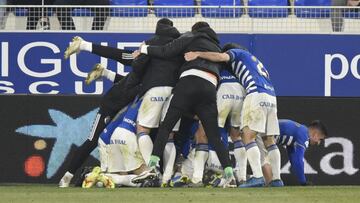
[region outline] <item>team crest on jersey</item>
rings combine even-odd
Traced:
[[[252,56],[251,59],[255,62],[257,62],[257,58],[254,56]]]

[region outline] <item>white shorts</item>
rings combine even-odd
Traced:
[[[168,100],[170,95],[171,95],[172,87],[168,86],[165,86],[161,87],[154,87],[147,91],[143,97],[143,100],[138,113],[137,121],[141,126],[149,128],[157,128],[159,125],[160,119],[162,114],[162,110],[165,102]]]
[[[261,166],[265,165],[266,164],[270,164],[268,156],[268,151],[267,151],[263,141],[262,138],[263,137],[259,134],[257,134],[256,141],[257,145],[259,149],[260,153]]]
[[[246,94],[244,88],[239,84],[241,83],[230,82],[232,83],[225,83],[221,84],[217,92],[217,97],[218,119],[218,123],[219,127],[223,128],[227,119],[229,115],[231,120],[230,120],[232,128],[233,127],[240,127],[241,121],[240,117],[241,117],[242,106],[243,104],[244,98]]]
[[[263,93],[251,93],[245,97],[241,119],[241,129],[247,126],[252,130],[256,132],[261,133],[264,135],[279,135],[279,127],[277,113],[277,106],[276,97]]]
[[[132,171],[140,167],[144,162],[138,147],[137,138],[134,133],[123,128],[117,127],[113,133],[110,142],[108,146],[108,173],[123,172],[127,172]]]
[[[166,115],[168,109],[171,101],[173,97],[173,95],[171,95],[167,101],[165,103],[163,107],[161,118],[161,122],[162,120],[163,122]],[[181,119],[179,119],[173,128],[173,131],[179,131],[179,130]]]

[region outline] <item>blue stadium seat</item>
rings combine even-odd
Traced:
[[[110,12],[110,16],[121,17],[144,17],[148,15],[148,9],[146,8],[112,8]],[[147,0],[110,0],[110,5],[116,5],[137,6],[146,6],[148,5]]]
[[[15,8],[15,13],[14,11],[15,16],[28,16],[28,8]],[[50,8],[49,7],[47,14],[47,16],[52,16],[53,12],[54,11]],[[46,10],[45,13],[46,15]]]
[[[26,8],[16,8],[14,14],[15,12],[15,16],[27,16],[28,14],[28,9]]]
[[[203,17],[216,18],[229,18],[240,17],[242,14],[242,9],[238,8],[239,9],[225,8],[201,8],[201,13]],[[241,0],[201,0],[201,5],[204,6],[241,6],[243,5]]]
[[[72,10],[72,16],[79,17],[85,17],[94,16],[94,13],[90,10],[92,9],[84,8],[76,8]]]
[[[329,18],[330,14],[330,9],[325,9],[321,8],[311,9],[306,9],[297,8],[299,9],[295,9],[296,16],[302,18]],[[295,0],[295,6],[331,6],[331,0]]]
[[[288,9],[284,8],[249,8],[249,13],[250,17],[257,18],[283,18],[288,16]],[[249,0],[248,3],[249,6],[288,6],[288,1],[286,0]]]
[[[343,16],[346,18],[349,18],[360,19],[360,9],[358,8],[352,8],[348,10],[343,12]]]
[[[155,15],[158,17],[167,17],[171,18],[182,17],[194,17],[195,15],[195,9],[193,8],[155,8]],[[194,6],[194,0],[154,0],[153,5],[156,6]]]

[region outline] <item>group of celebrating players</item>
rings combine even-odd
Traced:
[[[101,77],[111,80],[115,83],[103,97],[89,137],[78,149],[71,161],[68,169],[60,181],[59,187],[68,187],[76,171],[97,146],[99,150],[101,167],[95,167],[83,177],[82,187],[89,188],[98,183],[110,189],[118,186],[141,187],[257,187],[270,186],[279,187],[284,186],[280,176],[281,157],[278,145],[285,145],[292,167],[301,185],[306,185],[307,181],[304,174],[304,153],[309,144],[319,144],[327,134],[325,126],[319,121],[314,121],[307,127],[290,120],[278,120],[276,94],[265,66],[245,48],[235,43],[229,43],[221,47],[216,32],[205,22],[196,22],[190,31],[181,35],[170,19],[164,18],[157,22],[155,35],[143,43],[136,51],[112,48],[91,43],[75,36],[65,52],[65,58],[81,51],[87,51],[105,57],[116,60],[125,65],[131,65],[133,69],[127,76],[119,75],[97,63],[86,79],[87,84]],[[231,162],[229,154],[229,139],[233,144],[235,163]],[[252,175],[247,174],[247,162],[251,166]]]

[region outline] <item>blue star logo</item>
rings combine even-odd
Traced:
[[[47,178],[51,178],[56,172],[64,161],[70,150],[72,145],[80,146],[89,136],[92,124],[97,113],[99,109],[95,109],[82,116],[77,118],[73,118],[62,112],[54,109],[49,109],[49,114],[55,125],[30,125],[21,127],[15,130],[17,131],[15,132],[34,137],[49,138],[55,138],[56,140],[52,149],[49,159],[47,169]],[[91,155],[95,158],[99,158],[98,150],[94,150]]]

